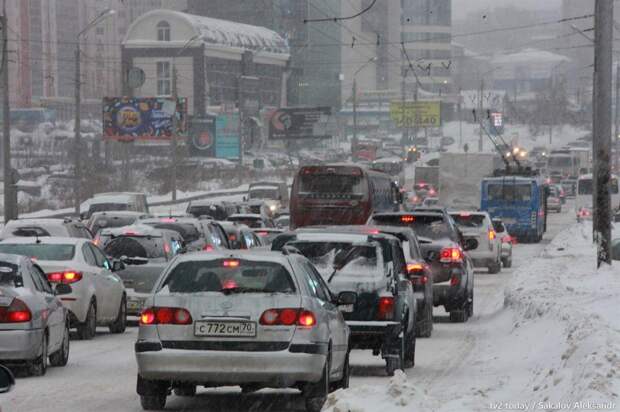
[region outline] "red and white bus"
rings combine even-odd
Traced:
[[[352,164],[327,165],[305,166],[300,168],[294,180],[291,192],[290,209],[290,227],[293,229],[301,227],[317,225],[365,225],[374,212],[392,211],[399,210],[401,198],[398,186],[389,175]]]

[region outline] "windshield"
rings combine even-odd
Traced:
[[[296,248],[307,258],[314,264],[321,274],[329,276],[337,266],[339,271],[357,274],[365,274],[377,268],[377,247],[373,245],[358,245],[346,242],[294,241],[286,244]]]
[[[203,205],[199,206],[190,206],[187,212],[197,218],[203,216],[209,216],[217,220],[225,220],[228,216],[227,212],[223,207],[214,205]]]
[[[459,227],[468,228],[478,228],[482,227],[485,222],[485,215],[459,214],[451,214],[452,218]]]
[[[69,261],[73,259],[75,254],[75,246],[66,244],[14,244],[0,243],[0,253],[15,254],[30,257],[37,260],[52,261]]]
[[[249,194],[249,199],[272,199],[274,200],[279,198],[279,190],[276,188],[270,189],[272,188],[264,188],[258,189],[250,189]]]
[[[549,167],[572,167],[573,165],[573,160],[571,157],[565,156],[553,156],[549,158],[548,163]]]
[[[124,211],[129,209],[129,205],[125,203],[98,203],[96,204],[90,205],[89,210],[90,213],[106,211]]]
[[[18,271],[18,266],[11,263],[5,262],[0,262],[0,286],[18,286],[22,283],[21,278]]]
[[[113,258],[117,258],[125,257],[132,258],[136,257],[149,259],[162,258],[166,257],[163,238],[159,237],[140,237],[122,236],[110,240],[105,246],[104,250],[107,255]]]
[[[198,293],[202,292],[243,293],[282,293],[291,294],[296,291],[294,283],[288,270],[279,263],[271,262],[260,262],[232,259],[219,259],[217,260],[183,262],[174,267],[168,275],[157,293]]]
[[[405,226],[413,228],[418,237],[424,237],[432,239],[437,239],[450,238],[452,233],[448,224],[442,215],[413,215],[409,216],[393,215],[378,215],[373,216],[371,224],[380,225]]]
[[[522,202],[529,202],[532,197],[532,190],[533,186],[530,184],[493,183],[495,184],[489,184],[487,190],[489,201]]]

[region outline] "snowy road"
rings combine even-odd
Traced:
[[[135,392],[136,369],[133,348],[137,330],[134,326],[121,336],[109,334],[105,328],[100,328],[98,336],[92,341],[72,341],[69,364],[64,368],[49,368],[46,377],[19,378],[16,387],[12,392],[0,396],[0,404],[3,412],[22,411],[34,412],[75,411],[141,411],[138,397]],[[452,324],[436,309],[436,323],[432,338],[417,340],[416,367],[407,371],[409,381],[428,395],[433,410],[488,410],[488,405],[483,402],[485,386],[503,384],[500,378],[494,383],[479,373],[485,368],[477,356],[494,343],[487,324],[498,316],[504,300],[504,287],[513,269],[505,269],[498,275],[489,275],[483,271],[475,275],[475,315],[465,324]],[[303,411],[303,402],[295,391],[274,393],[270,391],[240,397],[236,388],[218,390],[200,390],[197,397],[189,399],[172,396],[168,398],[167,410],[232,412],[237,411]],[[352,374],[351,387],[371,387],[386,382],[384,363],[369,352],[353,351],[352,356]],[[542,243],[546,243],[562,229],[575,220],[569,212],[550,216],[549,229]],[[518,267],[540,253],[542,245],[517,245],[514,251],[513,266]],[[389,406],[382,411],[389,412]]]

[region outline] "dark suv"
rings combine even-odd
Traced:
[[[354,292],[357,296],[356,303],[347,308],[343,308],[343,315],[351,330],[351,340],[350,347],[354,349],[372,349],[375,355],[381,354],[386,361],[386,370],[389,375],[393,375],[395,370],[413,366],[415,361],[416,326],[417,306],[411,282],[407,279],[406,264],[401,242],[395,237],[387,234],[362,232],[366,227],[360,226],[357,232],[350,227],[310,228],[282,234],[273,240],[272,251],[288,247],[296,249],[312,262],[325,280],[335,295],[345,292]]]
[[[433,282],[433,294],[434,306],[443,306],[448,313],[452,322],[465,322],[473,313],[474,286],[473,263],[465,251],[477,248],[477,242],[474,238],[463,241],[463,237],[454,224],[453,220],[443,213],[422,211],[408,213],[400,212],[374,214],[369,223],[377,225],[408,226],[412,228],[418,237],[421,249],[425,259],[431,267]]]

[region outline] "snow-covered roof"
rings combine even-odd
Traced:
[[[133,28],[138,26],[145,21],[151,21],[155,17],[165,20],[181,20],[188,24],[196,34],[199,39],[206,44],[230,47],[281,54],[289,54],[289,48],[286,40],[276,32],[267,28],[235,22],[179,12],[171,10],[159,9],[147,12],[134,21],[128,31],[123,44],[127,43],[131,37]]]
[[[540,64],[540,63],[555,64],[569,61],[570,59],[562,55],[539,49],[528,48],[515,53],[497,55],[492,60],[493,65],[526,63],[533,62]]]

